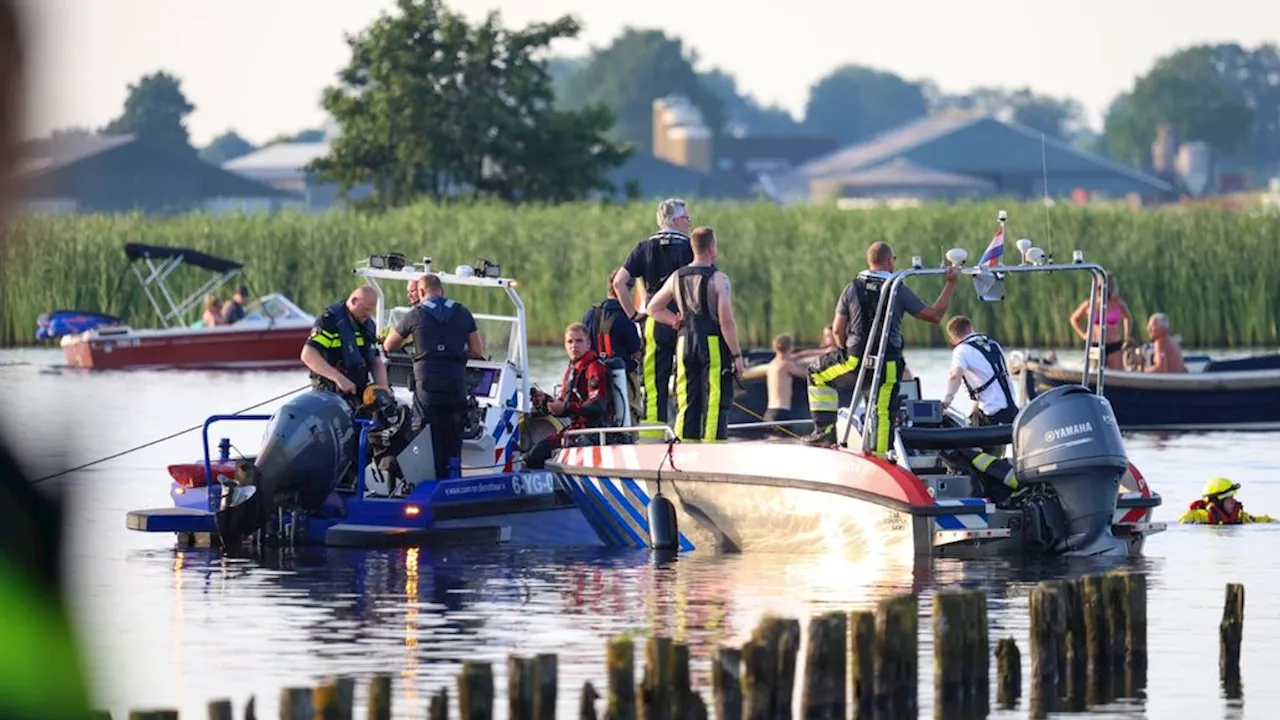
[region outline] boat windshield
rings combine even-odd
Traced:
[[[523,367],[516,330],[516,318],[512,317],[477,313],[473,313],[485,350],[486,355],[495,360],[500,357],[510,361],[517,367]],[[407,306],[398,306],[390,309],[388,313],[388,327],[395,327],[411,309]]]
[[[314,318],[303,311],[282,295],[278,293],[273,293],[251,302],[245,307],[246,315],[240,322],[251,321],[263,322],[267,321],[294,320],[313,320]]]

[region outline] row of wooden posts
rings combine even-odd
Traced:
[[[1147,588],[1145,575],[1114,573],[1038,583],[1030,597],[1030,715],[1078,711],[1116,699],[1138,697],[1145,691],[1147,666]],[[625,635],[608,642],[606,700],[603,717],[618,720],[770,720],[791,718],[801,628],[797,620],[765,617],[742,648],[718,647],[711,667],[714,716],[690,682],[688,647],[663,637],[647,638],[642,679],[635,685],[635,642]],[[874,611],[824,614],[809,620],[805,672],[800,680],[801,714],[805,720],[845,720],[851,710],[854,718],[917,718],[918,668],[917,596],[901,595],[882,600]],[[982,718],[990,712],[990,664],[986,596],[982,591],[939,592],[933,599],[934,699],[935,717]],[[557,655],[543,654],[530,658],[511,656],[508,661],[507,704],[509,720],[551,720],[557,716]],[[313,688],[286,688],[280,692],[280,720],[348,720],[353,717],[354,679],[344,677]],[[1220,631],[1220,679],[1227,698],[1240,697],[1239,665],[1244,605],[1243,585],[1229,583]],[[491,663],[465,662],[456,680],[457,708],[462,720],[490,720],[497,700]],[[1021,653],[1013,637],[995,643],[997,702],[1003,708],[1017,707],[1021,694]],[[391,716],[391,677],[377,676],[368,685],[367,720],[388,720]],[[582,688],[577,716],[582,720],[596,720],[599,695],[590,681]],[[425,715],[432,720],[443,720],[449,716],[449,691],[443,687],[432,696]],[[130,711],[129,720],[177,720],[176,710]],[[232,702],[220,699],[208,705],[209,720],[232,720]],[[252,697],[244,711],[245,720],[256,718]]]

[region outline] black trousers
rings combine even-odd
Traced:
[[[696,441],[713,442],[726,440],[728,419],[734,398],[733,365],[727,345],[720,336],[687,330],[678,334],[676,368],[677,415],[674,429],[677,436],[683,441]]]
[[[644,391],[643,424],[664,424],[668,422],[669,386],[674,364],[678,335],[677,331],[669,326],[658,322],[653,317],[646,317],[644,322],[642,362],[640,368]],[[662,438],[661,431],[644,431],[640,436]]]
[[[463,442],[462,433],[466,420],[467,405],[464,400],[443,401],[432,398],[424,398],[421,393],[416,393],[414,398],[415,412],[423,424],[430,429],[437,480],[449,478],[450,459],[457,458],[461,468],[461,454]]]

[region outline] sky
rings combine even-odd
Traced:
[[[1107,105],[1160,57],[1195,43],[1237,42],[1247,47],[1280,42],[1280,3],[1275,0],[1080,0],[1060,4],[1035,0],[901,0],[867,3],[856,0],[791,0],[785,4],[731,0],[650,0],[614,3],[591,0],[452,0],[449,5],[475,21],[497,9],[508,27],[573,14],[585,28],[579,39],[552,46],[557,53],[578,54],[606,45],[627,26],[664,29],[698,51],[700,68],[717,66],[736,75],[741,90],[766,103],[778,103],[801,118],[810,85],[844,62],[869,65],[913,79],[930,78],[945,91],[957,92],[981,85],[1031,88],[1039,93],[1072,97],[1083,103],[1089,124],[1097,128]],[[350,57],[343,33],[357,33],[394,4],[394,0],[18,0],[25,8],[33,42],[28,137],[71,126],[101,127],[119,114],[130,83],[162,68],[181,78],[183,90],[196,109],[187,120],[193,144],[200,146],[230,128],[257,144],[279,134],[320,126],[326,117],[319,105],[320,93]]]

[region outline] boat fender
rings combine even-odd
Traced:
[[[660,494],[656,494],[651,499],[648,505],[648,518],[649,522],[651,547],[656,550],[677,550],[679,535],[675,510],[672,502]]]
[[[1049,555],[1056,554],[1065,550],[1067,522],[1060,498],[1043,484],[1037,483],[1015,497],[1017,504],[1023,515],[1024,525],[1023,533],[1025,545],[1029,553],[1035,555]]]

